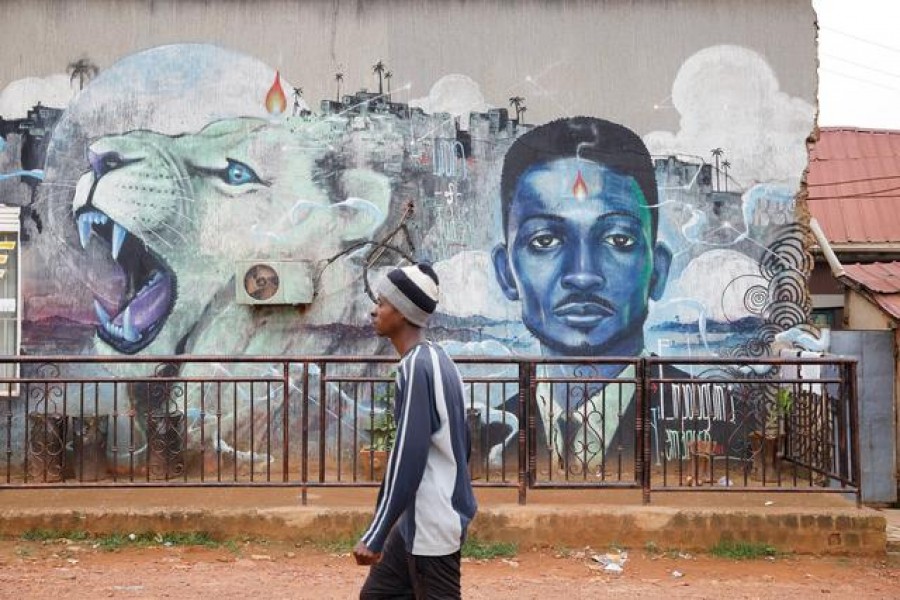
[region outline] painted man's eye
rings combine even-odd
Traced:
[[[616,248],[631,248],[636,242],[635,238],[631,236],[623,234],[611,234],[604,238],[604,242]]]
[[[550,234],[538,234],[529,240],[529,246],[534,249],[541,250],[546,250],[556,248],[561,244],[561,240],[557,236]]]
[[[225,169],[223,178],[225,182],[231,185],[243,185],[251,183],[262,183],[254,170],[245,164],[228,158],[228,167]]]

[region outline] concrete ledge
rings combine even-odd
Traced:
[[[540,505],[519,505],[482,506],[470,532],[481,541],[514,542],[522,546],[592,547],[599,548],[613,544],[637,549],[652,541],[659,549],[705,550],[722,541],[737,541],[768,544],[780,551],[807,554],[882,555],[886,552],[886,518],[872,509],[838,508],[807,510],[796,508],[756,510],[711,507],[702,509],[652,506],[604,506],[571,504],[559,507]],[[0,510],[0,535],[12,537],[33,529],[49,529],[61,531],[88,531],[95,534],[153,531],[204,531],[220,539],[245,536],[294,541],[325,541],[355,536],[367,525],[371,516],[371,508],[353,507],[289,506],[231,510],[223,508],[89,508],[85,510],[20,508]]]
[[[787,509],[763,512],[741,509],[715,508],[693,509],[665,507],[626,507],[567,506],[563,510],[544,507],[519,507],[515,510],[488,509],[480,512],[472,531],[482,539],[515,542],[528,545],[586,546],[601,547],[612,544],[621,544],[634,548],[651,542],[661,549],[706,550],[724,540],[768,544],[781,551],[808,554],[883,555],[886,547],[885,518],[874,510],[863,509],[811,510]]]

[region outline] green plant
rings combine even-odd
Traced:
[[[794,398],[790,390],[782,387],[778,389],[776,396],[776,411],[782,416],[789,414],[793,406]]]
[[[393,389],[391,383],[383,383],[379,388],[379,392],[374,396],[372,412],[368,416],[364,425],[365,429],[369,432],[369,440],[368,449],[378,451],[388,451],[392,448],[396,438],[396,424],[390,402]],[[389,375],[393,378],[396,372],[392,371]]]
[[[462,557],[477,559],[508,558],[516,556],[518,549],[516,544],[504,542],[482,542],[473,538],[469,538],[462,547],[461,552]]]
[[[126,546],[151,546],[155,545],[180,546],[198,546],[215,547],[220,544],[211,538],[207,532],[177,532],[157,533],[150,531],[126,534],[120,533],[114,533],[99,535],[93,535],[85,531],[66,531],[50,529],[33,529],[25,532],[21,535],[21,539],[29,541],[46,541],[64,539],[75,541],[92,541],[98,548],[109,551],[114,551]]]
[[[645,543],[644,548],[645,552],[650,555],[659,555],[662,551],[656,542],[650,540]]]
[[[717,557],[738,560],[746,560],[773,557],[778,554],[777,550],[771,545],[760,543],[733,541],[721,541],[708,550],[710,554]]]
[[[369,445],[370,449],[378,451],[389,451],[393,446],[396,436],[396,425],[392,412],[389,410],[374,415],[370,429],[370,441]]]
[[[88,533],[84,531],[71,531],[37,528],[26,531],[20,536],[22,540],[31,541],[48,541],[62,539],[67,539],[75,541],[83,541],[90,537]]]

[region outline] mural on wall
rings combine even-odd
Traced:
[[[276,68],[217,46],[190,44],[158,47],[125,58],[99,73],[87,58],[70,65],[70,76],[3,91],[0,108],[33,101],[26,116],[0,113],[0,191],[2,202],[23,207],[24,351],[30,354],[169,355],[174,354],[295,355],[388,353],[368,326],[368,281],[406,255],[433,262],[443,285],[433,333],[455,354],[576,356],[705,355],[764,356],[778,339],[818,334],[806,324],[811,304],[804,282],[811,266],[793,200],[806,159],[804,141],[813,124],[813,106],[779,91],[777,79],[760,54],[735,46],[708,47],[686,60],[672,85],[671,108],[681,115],[679,131],[638,133],[598,116],[563,115],[543,125],[526,123],[526,97],[485,99],[474,80],[458,73],[441,77],[424,99],[396,102],[390,67],[380,60],[372,68],[379,92],[346,93],[343,73],[333,76],[337,94],[314,107]],[[572,471],[593,471],[612,449],[629,451],[619,424],[634,422],[633,385],[580,388],[578,398],[544,383],[537,390],[544,441],[563,461],[580,456]],[[717,383],[694,385],[667,384],[654,392],[654,460],[682,459],[695,436],[726,446],[745,420]],[[255,259],[303,262],[310,270],[313,299],[302,307],[245,305],[235,302],[236,263]],[[590,366],[592,375],[627,380],[634,375],[617,364]],[[239,424],[251,398],[238,398],[228,418]],[[550,365],[545,376],[578,376],[577,368]],[[119,365],[115,374],[148,376],[143,365]],[[493,398],[486,418],[512,408],[504,398]],[[703,378],[711,374],[671,369],[663,377]],[[200,411],[186,397],[187,418],[196,429]],[[129,400],[145,413],[160,409],[135,396]],[[510,433],[516,430],[512,414],[501,419]],[[492,460],[504,450],[501,444],[491,449]],[[62,81],[69,96],[54,92]]]

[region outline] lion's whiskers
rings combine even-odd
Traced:
[[[161,223],[169,229],[179,237],[180,237],[183,242],[188,243],[188,240],[186,236],[174,226],[166,222]]]

